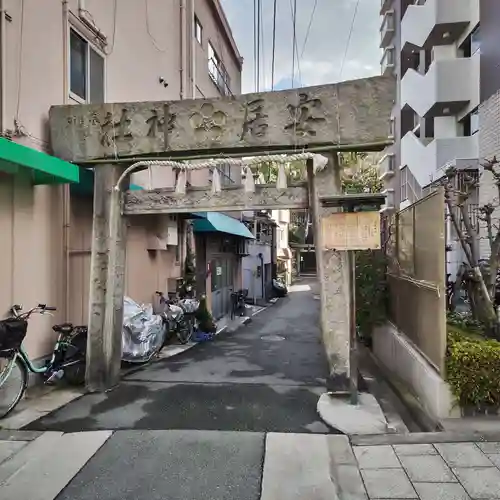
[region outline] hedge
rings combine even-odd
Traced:
[[[493,340],[486,340],[473,335],[468,335],[459,329],[450,327],[448,334],[448,343],[446,365],[447,380],[458,402],[462,408],[473,408],[481,410],[490,407],[500,407],[500,342]]]

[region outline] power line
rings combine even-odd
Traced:
[[[271,90],[274,90],[275,62],[275,58],[276,38],[276,24],[277,4],[277,0],[274,0],[273,7],[273,19],[272,42],[272,57],[271,80]]]
[[[256,34],[257,26],[257,0],[253,0],[253,42],[254,48],[253,46],[254,66],[254,90],[257,91],[257,32]]]
[[[318,0],[315,0],[311,14],[306,33],[301,53],[301,58],[303,57],[304,53],[308,40],[311,28],[318,3]]]
[[[260,90],[260,60],[261,40],[260,38],[261,34],[261,14],[260,16],[261,8],[261,0],[257,0],[257,24],[256,28],[257,34],[257,89],[256,89],[258,93]]]
[[[361,0],[357,0],[353,16],[347,41],[344,54],[341,65],[340,70],[339,77],[339,81],[341,81],[344,67],[349,48],[352,35],[355,22],[357,14],[360,1]]]
[[[294,86],[295,71],[296,47],[296,20],[297,4],[297,0],[293,0],[292,15],[293,34],[292,41],[292,78],[291,76],[292,89]]]
[[[265,44],[265,37],[264,39],[265,32],[264,23],[263,21],[262,0],[259,0],[260,6],[260,21],[261,33],[260,37],[262,49],[261,47],[262,54],[261,57],[262,61],[263,75],[263,84],[264,90],[266,87],[266,68],[265,49],[266,45]]]

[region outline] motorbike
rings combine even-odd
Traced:
[[[281,281],[277,279],[273,279],[272,283],[273,287],[273,290],[276,296],[281,298],[286,296],[288,292],[286,285]]]

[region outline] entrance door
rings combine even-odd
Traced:
[[[233,261],[230,257],[221,256],[221,257],[214,259],[211,264],[212,274],[212,315],[216,321],[225,315],[230,314],[231,310],[231,294],[233,290],[233,279],[234,275],[233,266],[234,266]]]

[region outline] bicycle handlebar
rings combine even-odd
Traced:
[[[55,311],[58,309],[53,306],[49,306],[46,304],[39,304],[26,312],[22,313],[22,306],[17,304],[16,304],[11,307],[11,311],[14,316],[20,318],[28,319],[34,312],[39,312],[37,313],[43,314],[50,311]]]

